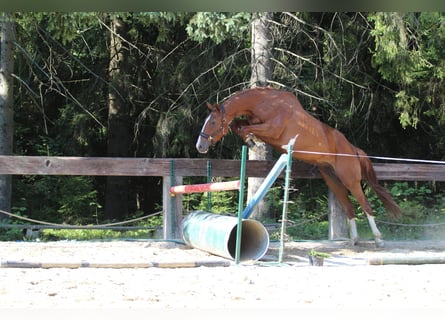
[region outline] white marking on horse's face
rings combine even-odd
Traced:
[[[207,153],[209,148],[209,143],[208,139],[204,138],[200,134],[196,143],[196,148],[198,152],[203,153]],[[209,121],[211,117],[211,114],[209,114],[206,119],[202,127],[201,132],[203,131]]]
[[[211,113],[210,113],[205,120],[203,126],[202,127],[202,131],[206,126],[208,122],[209,122],[212,115]]]

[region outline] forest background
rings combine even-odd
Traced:
[[[96,12],[61,13],[50,12],[3,14],[2,27],[13,28],[12,100],[13,118],[5,123],[13,129],[11,150],[2,154],[58,156],[185,158],[204,157],[195,151],[196,138],[208,113],[206,102],[217,103],[234,93],[252,85],[252,30],[254,21],[265,18],[270,48],[268,58],[270,75],[264,84],[293,92],[312,115],[344,133],[350,141],[372,155],[403,158],[444,160],[445,148],[445,14],[437,12],[402,13],[398,12],[305,12],[301,13],[191,12],[106,13]],[[162,200],[162,177],[13,176],[11,186],[11,202],[1,207],[23,216],[54,223],[92,224],[123,220],[159,212]],[[405,213],[403,222],[442,222],[445,215],[444,185],[433,181],[426,183],[386,183]],[[327,217],[327,189],[322,180],[293,181],[291,220],[313,222],[304,230],[295,227],[294,233],[302,237],[324,237]],[[219,143],[205,157],[239,159],[242,141],[232,133]],[[232,194],[222,193],[212,199],[216,211],[234,212],[237,201]],[[268,200],[271,204],[268,221],[275,221],[280,217],[280,187],[272,188]],[[193,195],[186,199],[187,209],[197,209],[205,203],[204,195]],[[376,198],[370,198],[378,216],[385,214]],[[201,182],[196,178],[190,178],[189,183]]]

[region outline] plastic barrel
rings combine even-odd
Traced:
[[[214,214],[202,211],[193,211],[183,221],[183,237],[186,244],[198,249],[229,259],[235,259],[237,225],[238,221],[237,217]],[[240,261],[255,260],[261,259],[267,251],[269,246],[269,235],[266,229],[260,222],[249,219],[242,220],[240,257]]]

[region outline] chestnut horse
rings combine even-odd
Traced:
[[[206,104],[211,112],[205,121],[196,144],[197,150],[201,153],[206,153],[210,146],[214,144],[229,132],[229,128],[246,141],[254,137],[259,139],[281,152],[286,152],[285,147],[291,139],[298,135],[293,148],[293,158],[315,165],[326,183],[344,209],[349,221],[351,242],[355,245],[359,241],[355,220],[354,207],[348,196],[348,191],[354,196],[365,213],[374,236],[376,245],[381,248],[384,244],[374,219],[372,209],[362,189],[361,180],[365,181],[377,195],[386,209],[396,217],[400,215],[400,209],[388,191],[378,183],[372,164],[365,152],[351,144],[342,133],[315,118],[305,111],[296,96],[289,92],[270,88],[261,88],[257,87],[238,92],[219,105]],[[243,115],[247,119],[235,119]]]

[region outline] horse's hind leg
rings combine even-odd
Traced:
[[[380,248],[384,247],[384,242],[381,238],[381,234],[377,227],[373,216],[367,213],[366,213],[370,227],[374,235],[375,242],[376,246]]]
[[[373,216],[373,212],[368,200],[367,199],[364,194],[360,181],[353,182],[346,179],[346,181],[342,180],[345,185],[356,199],[364,211],[366,215],[372,232],[374,236],[375,243],[377,247],[384,247],[384,242],[381,238],[381,234],[377,227]]]
[[[348,197],[348,191],[346,187],[342,183],[335,175],[333,171],[330,167],[318,167],[321,175],[329,188],[335,195],[337,200],[341,205],[345,211],[349,221],[350,235],[352,245],[357,245],[359,240],[355,219],[354,211],[354,207]]]

